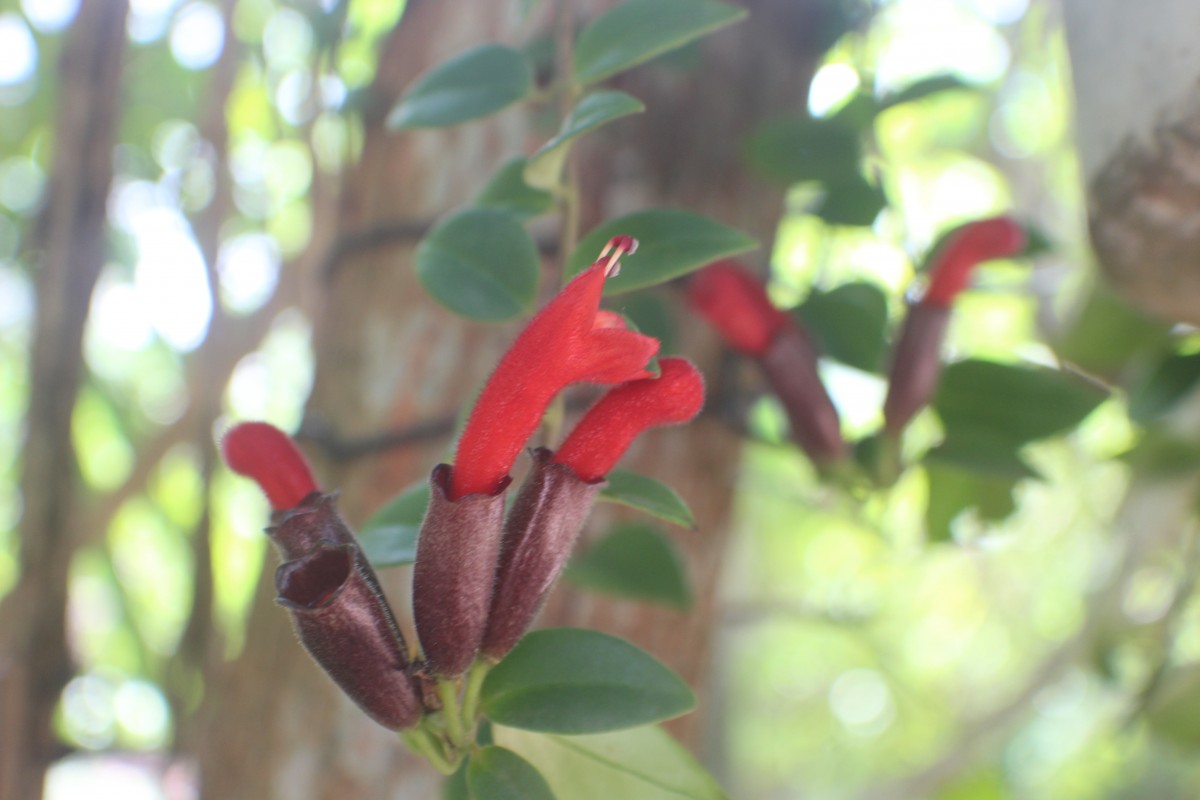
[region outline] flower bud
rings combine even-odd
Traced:
[[[306,650],[344,692],[370,717],[389,729],[398,730],[415,726],[423,715],[420,700],[407,670],[408,664],[401,634],[368,563],[355,544],[321,543],[299,558],[282,563],[276,572],[277,601],[290,612],[296,634]]]
[[[847,447],[841,433],[838,413],[817,372],[818,358],[816,350],[808,335],[796,325],[788,325],[777,334],[766,351],[759,358],[759,362],[772,388],[782,404],[789,419],[793,438],[817,466],[824,467],[847,457]]]
[[[898,436],[916,413],[929,403],[936,389],[941,369],[940,349],[952,310],[946,306],[919,303],[910,308],[896,343],[889,372],[888,389],[884,406],[885,432],[892,436]]]
[[[551,450],[540,448],[532,452],[535,463],[533,470],[520,489],[505,525],[495,585],[482,650],[488,658],[497,661],[506,655],[529,628],[568,559],[597,494],[604,485],[603,480],[584,481],[567,465],[551,461]]]
[[[444,464],[436,466],[431,476],[430,502],[419,534],[413,577],[413,604],[414,620],[425,659],[434,673],[443,677],[457,677],[468,669],[479,649],[486,623],[499,551],[504,511],[504,493],[512,479],[506,476],[492,494],[469,494],[451,501],[449,492],[454,468]]]

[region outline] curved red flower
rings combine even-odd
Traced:
[[[449,491],[450,501],[472,494],[491,494],[496,490],[539,423],[553,397],[566,386],[580,382],[612,384],[648,377],[645,367],[658,348],[658,340],[614,325],[612,315],[598,312],[605,279],[617,272],[619,256],[637,245],[630,237],[620,237],[609,244],[616,252],[601,259],[576,277],[528,323],[499,363],[481,393],[459,441]]]

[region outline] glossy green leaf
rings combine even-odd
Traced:
[[[800,118],[776,120],[763,124],[749,140],[746,147],[746,156],[750,165],[767,178],[784,185],[817,179],[830,186],[849,181],[860,175],[861,149],[860,133],[849,125],[831,120]]]
[[[1063,433],[1075,427],[1107,397],[1104,391],[1078,377],[1047,368],[976,360],[965,360],[951,365],[944,370],[933,402],[946,430],[947,440],[958,435],[981,436],[980,430],[1014,447],[1039,439]]]
[[[687,505],[674,490],[653,478],[624,470],[611,470],[606,477],[607,484],[600,494],[598,498],[637,509],[653,516],[686,528],[695,528],[695,520]]]
[[[482,705],[487,718],[500,725],[550,733],[580,734],[615,730],[661,721],[691,711],[695,700],[690,688],[658,660],[624,640],[588,629],[555,628],[531,632],[486,676],[482,691]]]
[[[471,800],[555,800],[555,796],[544,779],[533,765],[514,752],[501,746],[486,746],[471,756],[467,777]]]
[[[812,212],[828,224],[864,227],[872,225],[879,213],[887,204],[887,197],[882,187],[872,183],[855,171],[842,179],[825,184],[823,196]]]
[[[814,290],[796,310],[796,314],[817,339],[821,352],[843,363],[868,372],[878,372],[882,369],[886,347],[887,300],[882,290],[873,283],[856,282],[842,285],[828,292]]]
[[[691,606],[691,594],[682,559],[674,543],[650,525],[630,524],[620,526],[598,541],[569,565],[564,577],[573,584],[622,597],[653,602],[685,610]]]
[[[460,315],[479,321],[504,321],[529,311],[533,307],[540,268],[540,258],[535,242],[518,221],[507,213],[493,209],[474,208],[456,213],[438,223],[422,241],[416,252],[416,268],[422,284],[435,299]]]
[[[494,175],[475,200],[475,206],[506,211],[518,219],[524,221],[534,218],[550,211],[554,205],[554,198],[550,193],[527,184],[523,176],[527,163],[526,159],[518,157],[506,162]]]
[[[757,248],[757,242],[741,232],[701,215],[677,209],[650,209],[611,220],[594,229],[581,240],[565,267],[569,277],[578,274],[593,263],[607,242],[615,235],[631,235],[640,242],[636,253],[622,257],[621,273],[607,281],[605,295],[614,295],[665,282],[723,258]]]
[[[745,17],[747,12],[735,6],[710,0],[626,0],[595,19],[581,33],[573,52],[573,70],[575,80],[582,84],[594,83],[695,40]]]
[[[358,538],[361,546],[370,563],[377,568],[396,566],[412,563],[415,558],[417,536],[429,501],[429,484],[424,481],[400,492],[368,519],[359,532]]]
[[[527,96],[533,87],[532,71],[527,60],[519,51],[497,44],[487,44],[473,49],[435,67],[416,79],[389,114],[386,123],[389,129],[448,126],[491,114]]]
[[[666,732],[655,726],[640,727],[616,732],[578,736],[547,735],[497,726],[495,733],[498,742],[518,753],[536,767],[560,800],[725,800],[727,796],[716,782],[690,754]]]
[[[559,185],[564,162],[573,140],[592,130],[614,120],[644,111],[644,104],[629,94],[616,90],[594,92],[582,98],[566,117],[558,133],[530,157],[524,173],[524,179],[529,185],[545,189],[553,189]]]
[[[885,95],[878,100],[878,106],[880,111],[905,103],[916,101],[940,93],[953,90],[964,90],[977,91],[978,87],[964,81],[955,75],[949,74],[940,74],[921,79],[897,91]]]

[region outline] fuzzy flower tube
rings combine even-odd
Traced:
[[[442,464],[433,472],[431,500],[419,537],[413,579],[413,605],[415,622],[425,659],[433,674],[443,678],[461,675],[472,663],[480,647],[488,614],[503,525],[504,495],[513,463],[539,425],[553,397],[568,385],[580,382],[614,384],[648,377],[646,365],[658,349],[657,340],[626,329],[617,316],[598,309],[606,278],[617,274],[620,256],[637,248],[632,237],[618,237],[610,242],[597,262],[577,276],[529,322],[500,361],[480,395],[459,440],[453,468]]]
[[[819,376],[817,350],[807,333],[790,315],[774,306],[757,278],[736,262],[722,261],[708,266],[693,277],[687,288],[688,303],[713,325],[732,348],[756,360],[788,416],[793,437],[814,463],[823,468],[844,460],[849,452],[841,433],[839,416]]]
[[[663,358],[660,377],[633,381],[611,389],[586,413],[555,454],[545,448],[534,451],[535,466],[515,499],[505,527],[492,601],[482,646],[484,657],[497,662],[513,648],[532,623],[568,559],[598,492],[604,486],[604,477],[639,434],[651,427],[684,423],[697,416],[704,402],[704,385],[699,371],[683,358]]]
[[[236,472],[257,482],[273,508],[272,526],[266,529],[284,560],[276,572],[277,601],[290,612],[299,641],[319,665],[367,715],[391,730],[413,728],[422,717],[422,706],[411,678],[405,643],[374,572],[336,508],[334,495],[321,493],[302,454],[288,436],[268,423],[252,422],[237,425],[226,434],[220,444],[225,463]]]
[[[911,420],[931,399],[936,389],[941,370],[940,352],[954,301],[968,285],[974,268],[984,261],[1015,256],[1026,248],[1028,240],[1025,228],[1007,215],[968,223],[949,235],[932,259],[928,285],[922,297],[910,307],[894,347],[884,408],[885,434],[897,438]]]

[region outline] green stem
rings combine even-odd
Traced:
[[[458,747],[464,746],[466,741],[458,699],[456,682],[448,680],[440,679],[437,684],[437,691],[443,705],[442,714],[451,743]]]
[[[473,727],[479,712],[479,705],[483,681],[492,666],[485,660],[480,659],[473,664],[467,675],[463,706],[463,719],[467,727]]]
[[[402,740],[411,751],[426,758],[437,771],[444,775],[451,775],[457,770],[460,759],[457,754],[452,758],[446,755],[437,738],[423,726],[400,732]]]

